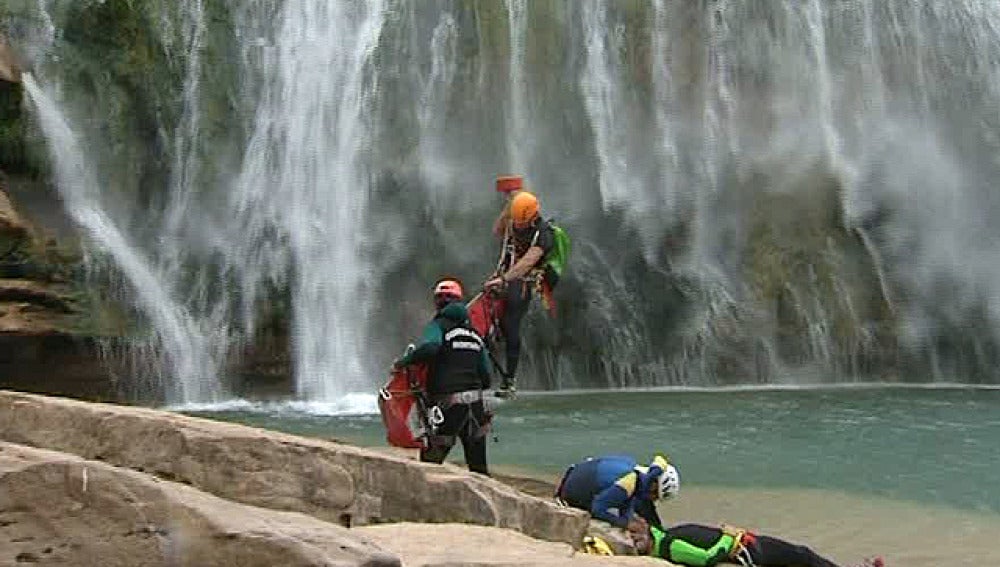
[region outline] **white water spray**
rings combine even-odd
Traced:
[[[591,121],[595,142],[595,149],[600,166],[600,189],[603,205],[607,208],[626,205],[635,194],[634,177],[629,175],[629,141],[627,111],[624,89],[626,85],[622,82],[615,54],[620,50],[621,35],[623,30],[611,24],[608,17],[609,5],[592,2],[583,4],[582,13],[586,53],[586,63],[580,84],[586,108]]]
[[[80,142],[96,188],[70,206],[103,214],[86,218],[96,244],[119,263],[172,359],[204,369],[178,368],[177,397],[204,395],[200,379],[214,380],[228,347],[253,328],[262,303],[274,292],[290,299],[294,357],[299,398],[328,402],[356,389],[370,390],[380,369],[369,337],[400,326],[395,314],[373,313],[372,301],[390,301],[381,274],[404,261],[424,268],[427,255],[458,264],[491,245],[487,232],[467,219],[493,205],[470,187],[513,167],[545,181],[546,205],[562,220],[586,219],[570,229],[577,244],[571,266],[587,270],[587,282],[575,288],[589,308],[588,319],[552,324],[566,341],[551,349],[573,349],[580,335],[591,334],[590,351],[606,346],[593,321],[622,330],[609,369],[583,368],[580,384],[712,383],[716,366],[697,358],[730,332],[770,341],[769,329],[732,315],[734,305],[774,315],[773,297],[754,304],[747,290],[768,266],[747,257],[752,226],[777,225],[783,203],[825,208],[868,249],[878,280],[868,301],[858,299],[850,270],[797,284],[785,304],[801,322],[801,356],[828,365],[841,356],[838,333],[867,340],[868,327],[897,324],[910,330],[914,351],[934,347],[938,325],[986,315],[988,329],[1000,319],[993,205],[1000,132],[1000,7],[987,0],[864,0],[849,10],[832,2],[783,0],[765,2],[657,0],[653,3],[508,1],[483,10],[462,3],[230,2],[236,47],[243,54],[235,85],[209,84],[202,46],[215,46],[217,21],[204,17],[202,0],[186,0],[182,10],[168,10],[184,80],[170,98],[184,105],[176,124],[157,124],[172,153],[170,181],[158,192],[152,227],[142,233],[126,220],[151,214],[140,205],[114,216],[116,182],[89,153],[103,141],[80,120]],[[243,161],[229,180],[207,143],[216,115],[201,103],[214,87],[236,93],[232,141]],[[665,284],[683,286],[692,302],[696,344],[678,354],[652,313],[682,316],[661,291]],[[420,194],[404,200],[427,208],[414,217],[388,204],[371,200],[401,187]],[[429,230],[409,223],[412,218],[430,219],[443,250],[393,240]],[[508,92],[493,91],[495,54],[508,47]],[[802,270],[837,255],[824,245],[800,247]],[[551,22],[560,26],[558,63],[545,67],[554,42],[538,41]],[[727,355],[742,374],[753,353],[737,348]],[[809,232],[786,226],[773,251]],[[839,250],[861,258],[853,268],[868,261],[845,237]],[[665,377],[663,369],[690,355],[690,365]],[[894,313],[881,318],[878,287]],[[841,211],[815,198],[835,192]],[[565,363],[558,371],[568,376],[584,367]],[[386,236],[382,227],[401,223],[406,229]],[[946,369],[950,353],[929,354]],[[644,250],[633,250],[635,228]],[[838,226],[821,235],[839,239]],[[389,240],[393,250],[372,249]]]
[[[417,116],[420,128],[420,165],[421,174],[425,182],[434,189],[436,195],[446,195],[453,191],[453,184],[458,172],[453,159],[449,159],[446,149],[446,119],[452,100],[452,94],[458,63],[457,44],[459,37],[457,23],[450,13],[444,12],[433,30],[430,45],[431,66],[429,76],[424,79],[423,92],[417,100]]]
[[[35,109],[51,155],[56,181],[69,213],[75,221],[103,252],[110,255],[131,284],[134,295],[154,327],[168,358],[174,380],[164,381],[168,400],[180,403],[217,400],[222,393],[217,383],[212,362],[206,358],[202,345],[209,343],[212,338],[175,298],[167,277],[156,271],[154,263],[135,246],[101,207],[100,187],[97,183],[76,135],[54,101],[35,80],[31,73],[24,76],[25,90]]]
[[[509,75],[509,127],[506,131],[507,150],[511,173],[522,174],[526,173],[529,167],[528,158],[531,154],[533,135],[529,122],[527,103],[528,82],[525,75],[526,37],[528,30],[528,9],[527,0],[505,0],[508,16],[510,54]]]
[[[291,279],[294,360],[298,396],[308,400],[331,401],[349,392],[369,388],[365,323],[371,299],[373,270],[371,252],[365,248],[367,199],[372,176],[372,143],[373,97],[378,86],[373,60],[386,18],[382,2],[346,3],[315,0],[285,4],[276,34],[273,59],[264,59],[264,83],[256,116],[256,124],[232,198],[242,229],[233,257],[250,260],[246,267],[234,265],[248,280],[290,269]],[[268,233],[277,233],[279,241],[269,244]]]

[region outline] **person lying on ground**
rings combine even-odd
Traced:
[[[629,534],[638,553],[664,559],[675,564],[693,567],[711,567],[721,563],[760,567],[838,567],[836,563],[819,555],[807,547],[769,536],[755,534],[750,531],[730,526],[716,527],[692,523],[663,528],[646,524],[640,520],[629,524]],[[860,567],[885,567],[882,558],[865,560]]]

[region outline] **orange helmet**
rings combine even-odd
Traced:
[[[537,197],[532,193],[525,191],[520,191],[514,197],[510,206],[511,218],[515,227],[523,228],[531,224],[539,215],[540,206]]]
[[[451,278],[445,278],[438,281],[435,285],[433,291],[433,295],[436,303],[442,303],[454,301],[459,301],[463,299],[463,292],[461,284],[457,279]]]

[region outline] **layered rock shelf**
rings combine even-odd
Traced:
[[[30,563],[109,566],[170,565],[213,566],[219,565],[262,566],[362,565],[391,567],[401,565],[400,559],[360,533],[300,513],[280,512],[231,502],[184,485],[137,472],[61,453],[0,442],[0,564],[7,565]]]
[[[117,565],[396,565],[532,564],[561,565],[644,560],[639,558],[594,558],[575,551],[588,527],[588,515],[521,492],[502,482],[452,466],[421,463],[406,456],[142,408],[93,403],[0,390],[0,563],[24,561]]]

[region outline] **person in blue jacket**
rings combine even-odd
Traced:
[[[678,470],[662,456],[656,456],[648,466],[640,466],[634,458],[622,455],[591,458],[570,467],[564,475],[556,494],[557,499],[566,505],[588,511],[593,517],[621,528],[627,528],[639,523],[638,517],[650,526],[662,529],[662,523],[656,511],[655,504],[657,500],[676,496],[681,488]]]

